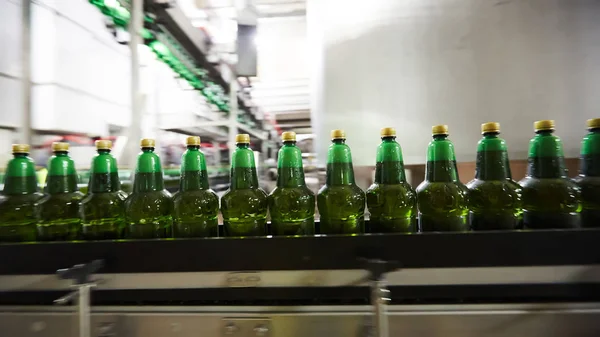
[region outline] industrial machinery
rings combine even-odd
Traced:
[[[142,336],[378,336],[598,336],[600,332],[600,249],[600,229],[568,230],[297,237],[221,238],[166,240],[71,242],[0,245],[0,325],[3,336],[77,337]]]

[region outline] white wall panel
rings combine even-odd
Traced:
[[[282,18],[264,18],[259,21],[256,40],[259,55],[258,62],[258,74],[261,82],[267,82],[282,81],[291,79],[308,78],[308,73],[307,50],[306,21],[306,17],[286,17]]]
[[[8,78],[0,76],[0,125],[10,127],[19,127],[21,122],[22,101],[21,97],[22,89],[20,79]],[[3,150],[0,147],[0,152]]]
[[[108,134],[108,124],[127,126],[130,121],[129,113],[130,77],[128,51],[127,47],[118,45],[104,26],[104,17],[95,7],[85,1],[68,2],[55,0],[46,0],[33,5],[32,22],[33,58],[32,62],[33,80],[33,125],[36,129],[104,135]]]
[[[16,1],[0,0],[0,43],[3,45],[0,49],[0,73],[17,77],[21,75],[21,50],[20,46],[21,40],[21,8],[20,1]]]
[[[22,85],[20,79],[22,73],[21,52],[21,12],[20,1],[16,1],[0,0],[0,109],[0,125],[4,126],[15,127],[20,126],[21,118],[20,114],[22,105]],[[9,131],[5,131],[0,134],[4,138],[11,134]],[[13,141],[12,137],[8,137],[9,142]]]
[[[32,80],[34,84],[32,89],[33,127],[40,130],[53,130],[100,135],[108,134],[108,124],[127,126],[131,123],[130,112],[130,63],[128,46],[119,45],[105,26],[105,18],[98,9],[85,0],[38,0],[32,4]],[[20,75],[21,71],[21,26],[20,19],[21,13],[20,0],[0,0],[0,100],[0,125],[20,126],[22,107]],[[201,111],[210,113],[201,95],[182,83],[178,83],[173,72],[161,62],[150,60],[142,70],[142,88],[147,98],[144,120],[133,122],[142,124],[146,135],[153,135],[156,113],[176,113],[189,114]]]
[[[313,126],[317,136],[317,147],[320,161],[325,159],[330,129],[345,128],[355,161],[358,165],[373,165],[381,127],[394,126],[408,163],[424,163],[431,125],[448,123],[459,161],[474,161],[481,122],[500,121],[512,159],[525,158],[533,121],[540,119],[556,119],[557,134],[563,138],[567,156],[577,156],[581,139],[585,132],[585,119],[600,116],[600,0],[373,0],[369,1],[309,0],[308,12],[309,42],[314,58],[311,64],[313,100]]]

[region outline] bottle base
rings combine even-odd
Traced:
[[[520,228],[520,222],[517,216],[513,214],[476,214],[470,211],[469,217],[469,221],[471,229],[476,231],[493,230],[512,230]]]
[[[298,221],[282,221],[272,220],[270,226],[270,234],[277,236],[292,236],[315,235],[315,225],[314,218],[307,219]]]
[[[172,238],[172,229],[170,225],[158,224],[130,224],[125,228],[124,238],[129,239],[149,239],[168,238]]]
[[[36,240],[36,233],[37,231],[35,222],[28,224],[4,224],[0,225],[0,242],[32,242]]]
[[[425,232],[455,232],[468,231],[469,228],[467,220],[467,216],[451,216],[451,217],[440,215],[427,215],[419,214],[419,225],[420,231]]]
[[[225,237],[234,237],[257,236],[267,236],[266,225],[266,218],[261,220],[246,220],[230,221],[224,220],[223,228]]]
[[[82,238],[85,240],[112,240],[121,239],[122,235],[121,231],[122,225],[111,223],[109,224],[99,224],[95,225],[91,224],[83,224],[82,229]]]
[[[321,218],[320,223],[319,234],[360,234],[365,233],[365,225],[364,216],[362,216],[357,218],[348,220],[331,219],[327,219]]]
[[[587,210],[584,209],[581,213],[581,219],[582,227],[587,228],[591,228],[600,227],[600,210],[589,209]]]
[[[372,233],[412,233],[417,232],[417,221],[415,217],[407,218],[383,219],[371,216],[369,223],[369,227],[367,232]]]
[[[173,238],[182,238],[205,237],[219,237],[218,224],[216,217],[215,219],[194,221],[181,221],[175,220],[173,227]]]
[[[75,240],[79,239],[80,229],[80,224],[78,221],[71,223],[67,222],[45,223],[37,224],[37,237],[38,241],[66,241]]]
[[[523,227],[527,229],[558,229],[577,228],[581,227],[581,217],[580,213],[557,213],[539,212],[523,211]]]

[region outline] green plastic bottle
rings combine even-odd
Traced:
[[[273,235],[311,235],[315,233],[314,213],[315,209],[315,195],[306,185],[304,175],[301,150],[296,145],[296,134],[293,132],[283,132],[282,136],[283,144],[278,154],[278,167],[277,186],[271,193],[268,199],[271,218],[271,231]]]
[[[154,152],[155,144],[155,139],[141,139],[141,148],[142,152],[137,156],[137,164],[134,179],[133,191],[127,198],[125,202],[126,218],[126,225],[124,233],[124,237],[130,239],[141,239],[168,238],[172,237],[172,225],[173,201],[170,193],[164,189],[163,176],[161,164],[159,156]]]
[[[505,140],[499,137],[501,124],[493,122],[481,124],[483,138],[478,142],[475,178],[466,185],[469,190],[469,222],[472,230],[507,230],[519,228],[522,213],[522,193],[521,188],[512,178]]]
[[[221,203],[224,225],[224,235],[237,237],[246,236],[263,236],[267,234],[266,227],[267,207],[267,194],[259,187],[256,168],[253,151],[249,148],[250,138],[248,134],[238,134],[235,139],[236,143],[236,148],[233,152],[231,166],[231,182],[230,189],[222,196]]]
[[[326,179],[326,184],[319,190],[317,198],[317,203],[320,216],[320,234],[356,234],[365,232],[364,214],[365,208],[365,193],[355,183],[350,146],[345,144],[346,138],[345,134],[343,130],[334,130],[331,132],[332,144],[329,146],[328,153]]]
[[[48,175],[46,179],[46,196],[40,200],[37,208],[38,214],[38,240],[45,241],[63,241],[79,239],[81,235],[81,220],[79,212],[79,203],[84,195],[77,188],[78,177],[73,160],[68,155],[69,143],[55,142],[52,144],[53,156],[49,159],[48,166]]]
[[[527,175],[519,182],[523,189],[523,224],[525,228],[534,229],[561,228],[570,228],[581,227],[581,211],[582,207],[580,190],[576,183],[567,177],[567,172],[565,166],[561,139],[553,134],[555,125],[553,120],[541,120],[534,123],[536,136],[531,139],[529,149]]]
[[[200,146],[201,142],[200,137],[193,136],[186,139],[187,150],[183,153],[181,161],[181,174],[179,191],[173,195],[174,207],[174,215],[173,220],[174,224],[173,233],[175,238],[196,237],[214,237],[218,236],[218,222],[219,200],[215,192],[209,188],[208,177],[205,158],[204,154],[200,150]]]
[[[600,118],[587,120],[587,125],[589,132],[582,141],[579,176],[575,179],[580,188],[582,197],[583,208],[581,214],[582,227],[600,227]]]
[[[411,232],[417,232],[417,199],[415,190],[407,183],[405,173],[401,148],[396,139],[396,132],[394,128],[383,128],[380,133],[382,141],[377,150],[375,181],[366,192],[367,205],[370,213],[370,231],[374,233]]]
[[[123,232],[125,225],[125,209],[124,202],[126,198],[125,194],[121,189],[116,160],[111,154],[112,142],[108,140],[99,140],[95,142],[97,153],[92,160],[87,194],[82,201],[80,207],[80,212],[82,220],[82,239],[91,240],[118,239],[123,237]]]
[[[8,162],[4,179],[4,187],[2,195],[0,198],[0,242],[20,242],[35,241],[37,232],[35,210],[35,203],[44,195],[39,193],[34,161],[29,156],[30,146],[26,144],[12,144],[13,159]]]
[[[419,223],[421,231],[425,232],[434,231],[465,231],[469,229],[467,218],[468,212],[468,191],[465,185],[460,182],[457,170],[454,148],[453,144],[448,138],[448,125],[437,125],[432,127],[433,140],[429,143],[427,157],[425,180],[416,188],[419,211]]]

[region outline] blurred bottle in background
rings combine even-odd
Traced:
[[[43,195],[39,191],[34,162],[29,156],[30,146],[26,144],[12,144],[12,150],[13,158],[8,162],[4,179],[4,187],[0,201],[0,242],[23,242],[36,240],[37,224],[35,213],[35,204]]]
[[[79,191],[77,186],[78,178],[74,163],[68,154],[69,144],[61,142],[54,142],[52,145],[53,155],[48,162],[48,174],[46,180],[46,196],[40,200],[38,208],[38,239],[44,241],[63,241],[79,239],[81,234],[81,220],[79,212],[79,203],[84,195]]]

